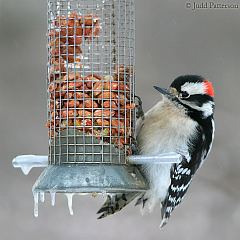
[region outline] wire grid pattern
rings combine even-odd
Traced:
[[[49,164],[78,163],[99,163],[126,164],[126,156],[131,154],[131,138],[134,134],[135,128],[135,105],[134,101],[135,91],[135,11],[134,0],[70,0],[66,1],[48,0],[48,117],[49,139]]]

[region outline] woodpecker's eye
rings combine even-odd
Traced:
[[[181,97],[179,98],[185,99],[190,97],[190,94],[185,91],[183,92],[181,92],[179,96]]]

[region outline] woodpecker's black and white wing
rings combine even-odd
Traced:
[[[172,211],[180,204],[184,196],[188,189],[191,182],[193,176],[204,160],[207,156],[211,148],[214,135],[214,124],[213,120],[209,117],[208,123],[203,126],[198,125],[198,130],[195,136],[189,141],[188,146],[189,151],[187,152],[185,148],[182,153],[181,151],[178,153],[183,154],[183,159],[181,163],[177,164],[173,164],[170,174],[171,181],[166,198],[162,203],[162,211],[161,209],[162,217],[162,221],[160,226],[163,227],[167,223]]]

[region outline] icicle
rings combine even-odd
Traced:
[[[50,192],[51,198],[51,205],[54,206],[55,204],[55,200],[56,192]]]
[[[35,192],[33,193],[34,199],[34,216],[37,217],[38,217],[38,206],[39,192]]]
[[[40,200],[43,204],[45,200],[45,196],[44,192],[40,192]]]
[[[32,168],[32,167],[21,166],[21,169],[24,174],[24,175],[28,175]]]
[[[73,215],[73,209],[72,205],[73,197],[74,193],[67,193],[64,195],[66,195],[68,202],[68,206],[70,214],[71,215]]]

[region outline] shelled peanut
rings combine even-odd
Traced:
[[[130,101],[130,88],[129,83],[114,81],[114,77],[108,76],[90,75],[83,77],[78,73],[70,73],[60,79],[53,81],[49,84],[48,90],[50,98],[49,108],[50,110],[50,119],[48,125],[57,132],[69,127],[74,127],[85,133],[93,135],[101,139],[103,137],[104,141],[113,143],[121,147],[129,143],[129,138],[131,134],[130,124],[131,118],[131,110],[135,109],[135,104]]]
[[[53,66],[58,66],[60,62],[62,63],[63,59],[65,62],[72,63],[81,62],[82,47],[81,46],[84,37],[85,41],[90,41],[91,39],[99,36],[101,29],[98,16],[88,15],[83,16],[74,11],[70,13],[69,17],[64,16],[60,16],[56,18],[52,24],[53,26],[49,33],[49,51],[51,55],[52,61],[51,63],[53,67],[50,72],[51,74],[60,70]]]
[[[132,99],[131,78],[134,75],[133,66],[116,65],[114,70],[112,76],[102,76],[95,74],[86,75],[81,69],[81,60],[84,55],[82,43],[88,44],[94,38],[98,37],[101,29],[100,24],[100,20],[97,16],[91,15],[82,16],[76,12],[72,12],[68,17],[62,16],[57,17],[52,23],[53,28],[49,31],[49,51],[50,55],[49,62],[49,83],[48,87],[49,101],[49,120],[47,124],[50,136],[53,137],[61,131],[68,127],[72,127],[86,134],[99,138],[99,142],[103,140],[105,142],[114,144],[120,148],[130,143],[131,129],[131,113],[135,106]],[[80,66],[74,70],[70,68],[68,63],[74,63],[74,66]]]

